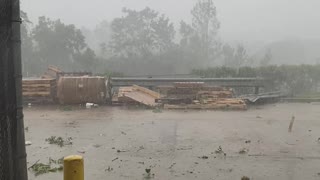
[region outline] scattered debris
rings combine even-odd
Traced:
[[[191,147],[180,147],[182,148],[177,148],[177,150],[191,150],[193,148]]]
[[[202,156],[198,158],[202,159],[208,159],[210,157],[206,156]]]
[[[128,134],[126,133],[122,131],[121,130],[121,134],[126,135]]]
[[[94,107],[94,103],[86,103],[86,108],[88,109],[92,109],[90,108]]]
[[[251,140],[246,140],[245,143],[247,144],[251,143]]]
[[[215,149],[215,153],[218,154],[223,154],[224,152],[221,146],[220,145],[216,151]]]
[[[137,162],[140,164],[144,165],[146,163],[142,162]]]
[[[257,119],[261,119],[262,117],[258,115],[259,116],[256,116]]]
[[[242,148],[239,152],[239,154],[246,154],[250,151],[248,149],[244,148]]]
[[[25,144],[25,146],[29,146],[33,144],[32,143],[31,141],[26,141]]]
[[[295,116],[292,116],[292,118],[290,122],[288,132],[292,132],[293,125],[295,120]]]
[[[85,154],[86,151],[77,151],[78,153]]]
[[[244,176],[240,179],[243,180],[250,180],[250,178],[246,176]]]
[[[98,144],[94,144],[96,145],[93,145],[93,147],[98,148],[102,146]]]
[[[143,147],[145,146],[140,146],[138,150],[136,151],[138,152],[146,148]]]
[[[86,103],[86,108],[89,109],[93,108],[97,108],[100,106],[98,104],[92,103]]]
[[[148,175],[151,171],[151,169],[145,169],[146,173],[148,173]]]
[[[126,152],[128,151],[122,150],[117,150],[117,153]]]
[[[62,167],[63,162],[63,158],[56,160],[49,158],[49,162],[48,164],[40,163],[39,164],[39,160],[30,167],[28,169],[33,171],[36,177],[37,176],[43,174],[45,174],[51,172],[58,172],[63,170],[63,165]]]
[[[112,170],[113,172],[113,167],[112,169],[109,165],[108,167],[105,171],[111,172]]]
[[[28,132],[29,131],[29,127],[27,127],[29,126],[25,127],[25,131]]]
[[[44,140],[47,142],[49,142],[49,144],[55,144],[61,147],[65,146],[66,145],[72,145],[72,138],[70,137],[65,140],[61,137],[52,136]]]
[[[151,170],[152,169],[149,168],[145,169],[146,174],[145,172],[144,176],[144,179],[149,179],[154,178],[155,174],[151,174]]]
[[[172,169],[175,164],[176,166],[176,163],[174,163],[168,168],[171,169]]]
[[[113,162],[119,159],[118,157],[114,159],[111,161]]]

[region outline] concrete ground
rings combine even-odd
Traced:
[[[28,167],[38,161],[47,163],[49,158],[57,159],[72,154],[79,154],[85,157],[85,179],[96,180],[110,179],[115,180],[141,180],[146,179],[169,180],[191,180],[195,179],[212,180],[237,180],[244,176],[257,180],[268,180],[272,179],[283,180],[320,179],[320,143],[318,139],[320,135],[320,104],[276,104],[254,107],[245,112],[234,111],[169,111],[155,112],[148,110],[129,109],[121,107],[101,107],[94,109],[83,109],[76,107],[70,110],[56,106],[41,107],[35,106],[25,109],[25,126],[29,128],[26,132],[26,140],[31,141],[33,145],[27,146],[28,160]],[[55,145],[50,145],[44,140],[51,136],[72,137],[73,144],[62,147]],[[44,174],[36,177],[29,171],[29,180],[62,180],[64,175],[60,172]],[[292,132],[288,132],[289,125],[293,115],[295,120],[293,125]],[[146,176],[145,169],[151,169],[151,176]],[[221,147],[220,153],[216,152]]]

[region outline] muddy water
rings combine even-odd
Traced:
[[[26,133],[26,140],[31,141],[32,145],[27,147],[29,167],[36,161],[47,162],[49,157],[54,159],[73,154],[83,155],[85,159],[85,179],[95,180],[110,179],[125,180],[140,179],[148,179],[145,174],[145,168],[151,168],[152,179],[165,180],[219,179],[224,180],[239,179],[243,176],[247,176],[253,179],[266,180],[273,179],[286,180],[319,179],[320,147],[318,140],[320,136],[320,104],[278,104],[251,108],[245,112],[199,111],[164,111],[160,113],[155,113],[150,110],[133,110],[117,107],[100,107],[96,109],[83,109],[74,107],[72,111],[64,111],[57,107],[37,107],[25,108],[25,125],[30,129]],[[73,145],[60,148],[55,145],[50,145],[44,140],[51,136],[60,136],[64,138],[73,137]],[[54,180],[63,179],[62,173],[50,173],[34,177],[33,173],[29,171],[29,179],[46,180]],[[291,134],[287,131],[293,115],[295,119]],[[215,152],[220,146],[224,152],[219,154]],[[238,152],[245,149],[244,153]]]

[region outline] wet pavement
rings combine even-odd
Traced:
[[[240,179],[244,176],[260,180],[278,179],[285,180],[320,179],[320,144],[318,140],[320,136],[320,104],[276,104],[264,106],[253,107],[246,111],[165,111],[156,113],[151,110],[128,109],[123,107],[101,107],[94,109],[84,109],[74,106],[72,110],[54,106],[34,106],[25,108],[25,126],[29,128],[26,132],[26,140],[31,141],[33,145],[27,146],[28,160],[28,167],[38,161],[47,163],[49,158],[58,159],[64,156],[75,154],[84,155],[85,163],[85,179],[96,180],[108,179],[129,180],[157,179],[162,180],[185,180],[189,179],[220,180]],[[49,144],[44,140],[51,136],[71,137],[74,144],[61,147]],[[36,177],[29,171],[29,179],[44,180],[54,180],[63,179],[62,172],[44,174]],[[291,132],[288,132],[288,128],[293,116],[295,120]],[[146,175],[145,169],[151,169],[150,177]]]

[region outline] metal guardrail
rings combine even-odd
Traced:
[[[173,85],[176,82],[203,82],[207,85],[212,86],[237,87],[254,87],[257,89],[262,88],[260,87],[265,87],[266,85],[267,80],[260,78],[151,78],[153,77],[148,78],[144,78],[122,77],[113,77],[115,78],[111,78],[112,86],[115,87],[126,86],[137,85],[146,87],[167,86]]]

